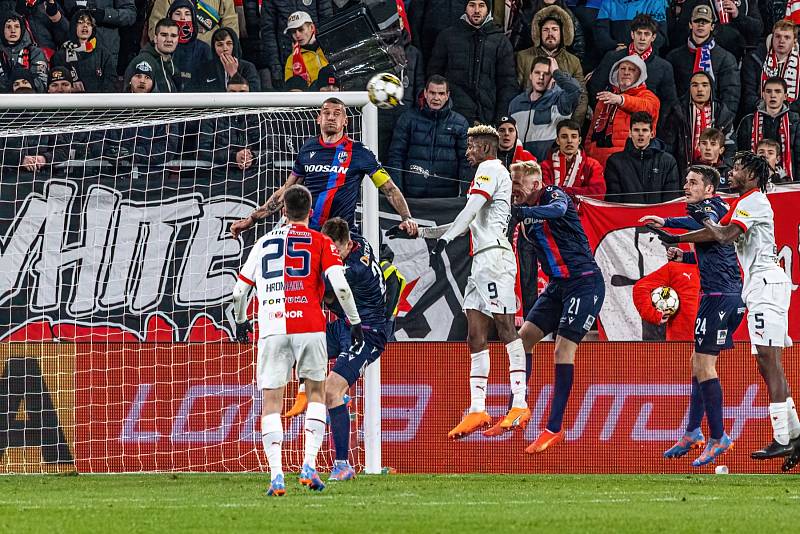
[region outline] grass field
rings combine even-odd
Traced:
[[[288,494],[282,498],[265,498],[265,475],[192,474],[158,475],[102,476],[0,476],[0,532],[219,532],[468,532],[473,531],[580,532],[752,532],[793,531],[800,514],[800,478],[795,476],[681,475],[656,476],[426,475],[361,476],[354,481],[329,485],[323,493],[313,493],[300,487],[293,476],[287,480]]]

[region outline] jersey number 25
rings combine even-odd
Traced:
[[[277,268],[270,269],[270,262],[274,263],[284,257],[284,252],[287,258],[300,259],[302,264],[298,267],[292,267],[286,268],[286,275],[294,277],[306,277],[310,272],[310,267],[311,253],[309,250],[297,249],[296,244],[310,244],[312,240],[311,237],[292,236],[285,239],[279,238],[267,240],[263,243],[263,248],[267,250],[262,258],[262,278],[267,279],[284,275],[283,274],[282,262],[278,262]],[[286,243],[284,250],[284,241]]]

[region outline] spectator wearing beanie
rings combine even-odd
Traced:
[[[294,76],[286,80],[284,87],[283,85],[283,90],[290,92],[302,92],[306,91],[310,89],[305,79],[304,79],[299,76]]]
[[[31,73],[32,87],[35,91],[40,93],[45,91],[48,74],[48,61],[42,50],[34,44],[31,37],[27,32],[25,19],[14,12],[4,17],[0,50],[0,90],[8,93],[11,89],[13,80],[9,79],[12,71],[16,69],[29,71]]]
[[[316,81],[311,88],[312,91],[327,92],[335,92],[341,90],[341,84],[332,65],[328,65],[320,69],[318,77]]]
[[[581,125],[573,120],[565,119],[558,123],[556,128],[557,134],[555,146],[546,159],[541,162],[543,182],[548,185],[554,185],[562,189],[577,202],[577,195],[590,197],[594,199],[603,200],[606,192],[606,185],[603,168],[597,160],[587,155],[581,146]]]
[[[235,32],[230,28],[220,28],[213,33],[212,40],[212,60],[201,66],[191,90],[198,92],[225,92],[227,88],[227,83],[233,76],[237,74],[246,80],[250,91],[257,92],[261,91],[261,81],[255,65],[249,61],[243,59],[240,41]]]
[[[153,44],[147,45],[130,63],[125,73],[125,86],[129,84],[135,68],[143,61],[149,64],[155,84],[154,92],[180,92],[180,79],[177,69],[172,60],[172,56],[178,46],[179,32],[178,26],[172,19],[162,19],[156,26],[156,36]]]
[[[540,56],[552,57],[556,59],[561,70],[568,74],[580,84],[581,90],[578,102],[572,117],[582,124],[588,109],[588,97],[586,92],[584,75],[579,58],[567,50],[574,38],[573,18],[563,9],[554,4],[543,8],[537,12],[533,19],[531,26],[531,34],[534,46],[516,54],[517,81],[520,85],[530,91],[531,87],[530,76],[534,60]]]
[[[741,73],[742,81],[742,112],[745,114],[754,112],[761,95],[763,85],[768,78],[775,76],[783,78],[787,83],[787,101],[792,111],[800,112],[800,50],[798,50],[797,26],[791,20],[779,20],[774,25],[771,33],[764,42],[760,43],[754,52],[745,55],[742,61]]]
[[[8,77],[9,83],[9,92],[16,94],[25,94],[36,93],[35,85],[37,80],[30,71],[19,68],[15,68]]]
[[[386,165],[394,181],[407,198],[434,198],[455,197],[459,195],[463,186],[469,181],[469,167],[465,159],[468,124],[465,118],[453,110],[448,81],[440,76],[434,75],[429,79],[426,87],[419,97],[415,105],[409,106],[397,122],[386,160]]]
[[[198,22],[197,33],[198,39],[210,46],[213,33],[216,29],[223,27],[230,27],[239,35],[239,27],[238,18],[233,0],[204,0],[197,3],[197,9],[196,13]],[[168,13],[172,0],[154,0],[148,23],[150,42],[154,41],[156,25],[160,19],[169,18]],[[273,3],[273,0],[262,2],[264,6]]]
[[[54,0],[17,0],[14,11],[22,16],[27,22],[27,27],[31,34],[32,41],[42,50],[49,61],[58,48],[69,36],[69,26],[68,19],[64,16],[65,10]]]
[[[715,90],[730,111],[737,114],[741,90],[739,71],[736,60],[732,54],[716,43],[712,33],[715,27],[712,9],[706,5],[696,5],[693,10],[689,25],[691,32],[687,43],[671,51],[666,58],[673,66],[677,92],[684,95],[689,88],[690,80],[693,74],[699,70],[708,72],[715,81]]]
[[[126,92],[141,94],[154,92],[155,86],[152,67],[150,63],[146,61],[142,61],[133,66],[131,77],[126,86]]]
[[[284,80],[288,81],[291,77],[299,77],[306,81],[306,89],[316,81],[320,69],[328,64],[327,60],[321,47],[316,38],[316,27],[308,13],[304,11],[298,11],[290,15],[285,32],[292,38],[292,52],[286,61],[284,71]]]
[[[670,41],[675,44],[686,42],[690,34],[689,26],[692,19],[691,14],[696,6],[701,5],[708,6],[712,14],[712,21],[715,25],[714,38],[718,45],[728,51],[738,60],[742,59],[747,47],[752,47],[756,45],[762,35],[763,25],[762,17],[759,11],[758,0],[720,0],[721,10],[715,0],[685,0],[682,6],[680,14],[676,20],[670,21]]]
[[[196,78],[201,68],[211,62],[211,49],[208,44],[197,39],[198,23],[195,4],[190,0],[174,0],[170,6],[166,16],[178,24],[178,44],[172,56],[172,60],[181,80],[181,87],[189,87]]]
[[[502,30],[493,23],[487,0],[468,0],[466,12],[458,23],[444,31],[437,38],[428,67],[428,76],[437,74],[447,78],[453,101],[453,109],[465,117],[469,124],[479,123],[486,124],[497,123],[507,112],[509,103],[518,92],[512,46]]]
[[[286,32],[290,16],[300,10],[307,12],[314,24],[318,25],[333,16],[332,0],[271,0],[262,3],[260,32],[261,46],[263,56],[261,62],[268,67],[270,75],[270,87],[279,88],[283,86],[285,79],[285,66],[288,58],[292,55],[293,49],[292,36]]]
[[[529,151],[525,150],[521,142],[518,138],[518,134],[515,120],[512,117],[506,116],[501,118],[498,124],[497,129],[499,135],[498,158],[509,171],[511,165],[519,161],[536,161],[536,158]]]
[[[648,75],[646,64],[637,53],[622,58],[613,65],[608,78],[609,84],[605,90],[597,93],[597,104],[595,108],[592,122],[587,135],[586,152],[604,166],[609,156],[614,153],[623,150],[630,133],[630,116],[636,112],[646,112],[658,122],[660,103],[657,97],[645,85]]]
[[[73,16],[70,27],[70,37],[55,54],[52,61],[53,65],[57,67],[66,67],[70,72],[74,73],[73,80],[76,92],[98,93],[103,92],[115,92],[116,73],[113,67],[114,62],[109,51],[97,41],[95,21],[89,10],[78,10]]]
[[[56,67],[50,70],[48,81],[48,93],[59,93],[61,94],[73,92],[73,80],[70,71],[64,67]]]

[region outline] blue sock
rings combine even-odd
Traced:
[[[701,425],[704,412],[703,394],[699,383],[696,377],[693,376],[690,400],[688,422],[687,421],[686,432],[689,433],[698,429]]]
[[[723,412],[723,395],[721,385],[719,379],[715,378],[700,383],[706,415],[710,431],[711,438],[716,439],[720,439],[724,433]]]
[[[526,394],[526,399],[530,409],[530,404],[528,396],[529,389],[528,385],[532,374],[532,353],[525,353],[525,366]],[[513,394],[509,398],[508,406],[508,410],[512,409],[513,399]]]
[[[556,433],[561,431],[563,417],[573,382],[574,368],[574,364],[555,364],[555,371],[554,390],[552,398],[550,414],[546,428],[551,432]]]
[[[334,443],[335,451],[335,459],[338,461],[347,461],[349,454],[350,422],[349,411],[346,405],[342,405],[329,409],[330,427]]]

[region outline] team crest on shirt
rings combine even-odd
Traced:
[[[487,183],[489,183],[491,180],[490,176],[482,175],[481,176],[477,176],[475,179],[476,182]]]
[[[346,162],[348,158],[348,153],[346,152],[340,152],[337,156],[338,161],[342,164]]]
[[[744,217],[750,217],[750,214],[746,211],[740,208],[737,208],[735,212],[738,215]]]

